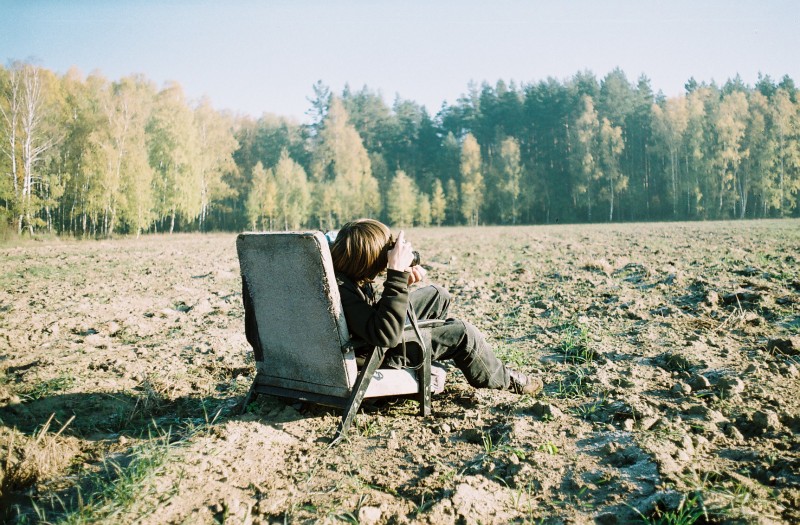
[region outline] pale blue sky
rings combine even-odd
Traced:
[[[499,78],[528,84],[551,76],[563,80],[586,68],[601,77],[619,65],[632,81],[644,72],[651,80],[653,88],[670,96],[680,94],[688,77],[721,83],[739,73],[747,84],[755,83],[759,71],[778,79],[787,73],[800,85],[800,3],[795,0],[727,1],[677,0],[666,1],[624,0],[525,1],[519,0],[370,1],[298,0],[159,1],[147,0],[0,0],[0,61],[34,58],[40,65],[63,74],[73,64],[85,74],[98,70],[112,81],[132,73],[142,73],[161,86],[167,79],[179,82],[192,100],[206,94],[216,108],[257,116],[267,112],[304,119],[313,83],[320,79],[338,93],[348,81],[355,90],[365,85],[380,91],[390,105],[397,94],[425,105],[432,114],[465,92],[469,81],[495,83]]]

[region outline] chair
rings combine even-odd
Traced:
[[[256,377],[244,403],[245,408],[254,395],[265,394],[343,408],[343,416],[334,438],[336,443],[346,434],[364,398],[387,396],[413,395],[420,403],[420,415],[429,416],[431,409],[431,366],[430,344],[423,344],[423,363],[417,370],[378,369],[387,349],[378,347],[370,351],[362,367],[358,370],[341,304],[327,239],[321,232],[291,232],[287,233],[241,233],[236,240],[242,278],[246,336],[253,349],[256,363]],[[425,325],[420,335],[430,343],[430,336]],[[443,386],[443,375],[436,374]]]

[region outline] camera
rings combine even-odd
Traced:
[[[415,250],[412,250],[413,258],[412,262],[411,262],[410,266],[418,266],[421,262],[421,257],[419,252]],[[396,243],[395,239],[391,239],[387,244],[385,248],[387,251],[393,249]]]

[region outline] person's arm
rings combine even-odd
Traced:
[[[408,286],[409,274],[405,272],[389,269],[383,288],[383,293],[376,306],[370,305],[360,290],[351,281],[339,287],[342,304],[348,328],[351,332],[371,345],[385,347],[393,347],[400,343],[405,321],[409,297]]]

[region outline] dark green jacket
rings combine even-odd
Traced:
[[[380,299],[376,298],[373,285],[368,283],[360,287],[347,277],[337,273],[337,281],[344,313],[351,336],[363,341],[369,345],[389,348],[394,347],[401,343],[409,298],[408,273],[394,270],[387,270],[387,275]]]

